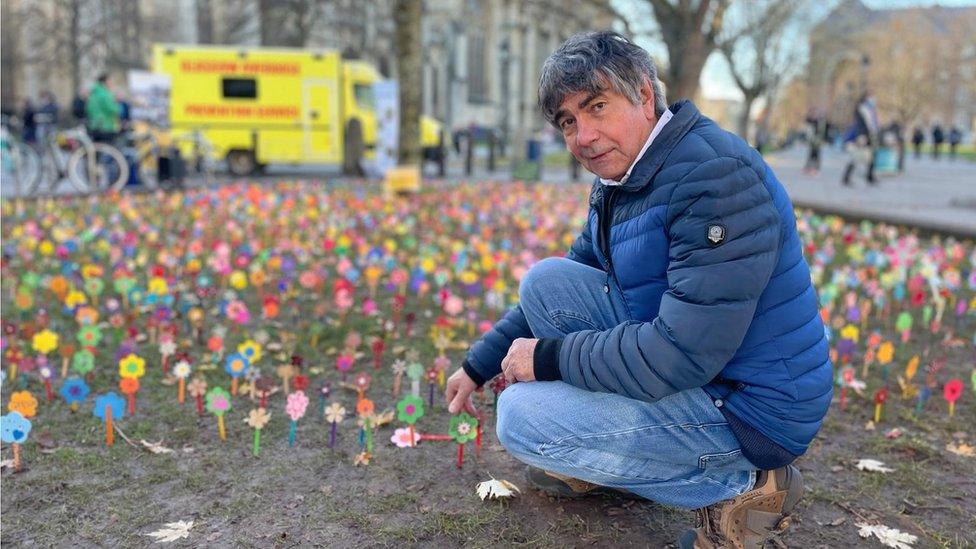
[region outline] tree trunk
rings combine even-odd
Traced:
[[[0,103],[5,108],[16,109],[17,87],[17,71],[20,65],[19,55],[20,31],[20,13],[15,14],[10,1],[5,1],[0,4],[0,17],[4,22],[4,31],[0,36],[0,52],[2,52],[2,63],[0,63],[0,69],[3,86],[0,90]]]
[[[752,95],[745,95],[743,101],[743,110],[740,115],[737,125],[737,134],[745,140],[748,140],[748,132],[750,120],[750,116],[751,108],[757,97]]]
[[[197,42],[200,44],[214,44],[214,26],[212,4],[212,0],[196,0],[196,12]]]
[[[395,7],[395,44],[397,55],[399,90],[399,108],[400,112],[398,158],[400,165],[419,165],[421,160],[420,127],[421,102],[422,98],[421,31],[422,0],[397,0]]]
[[[705,46],[704,39],[701,34],[693,33],[685,33],[674,42],[668,44],[669,63],[666,78],[668,102],[673,103],[682,99],[694,100],[700,86],[700,76],[704,65],[715,46]]]
[[[81,59],[81,34],[80,30],[81,0],[70,0],[70,7],[69,46],[69,57],[71,81],[74,93],[78,93],[81,88],[81,73],[80,69]]]
[[[258,15],[259,19],[258,22],[260,30],[260,42],[262,46],[271,46],[276,44],[275,39],[275,29],[276,31],[274,8],[275,0],[259,0],[258,7],[259,12]]]

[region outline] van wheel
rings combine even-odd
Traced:
[[[247,176],[253,174],[257,168],[257,164],[253,152],[244,150],[235,150],[228,153],[227,158],[228,168],[231,173],[236,176]]]
[[[348,125],[345,132],[343,162],[343,174],[353,176],[360,176],[364,175],[361,163],[364,151],[364,147],[362,129],[358,120],[353,120]]]

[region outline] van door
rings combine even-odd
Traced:
[[[323,78],[303,79],[302,103],[303,107],[302,116],[304,157],[308,162],[337,163],[341,161],[339,138],[341,127],[339,120],[339,92],[336,80]]]

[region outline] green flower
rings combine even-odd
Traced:
[[[104,281],[100,278],[90,278],[85,281],[85,288],[88,293],[95,296],[100,295],[103,291],[105,286]]]
[[[424,408],[423,399],[412,395],[406,395],[397,405],[397,416],[398,420],[412,425],[424,415]]]
[[[231,403],[230,394],[224,389],[220,387],[215,387],[206,393],[206,409],[211,413],[217,415],[222,415],[231,410]]]
[[[452,417],[450,422],[449,433],[458,444],[463,444],[476,438],[477,434],[477,427],[478,423],[477,419],[471,416],[463,412],[456,416]]]
[[[93,370],[94,366],[94,355],[89,351],[83,349],[75,353],[72,358],[72,369],[76,372],[83,375]]]
[[[424,367],[418,362],[414,362],[407,366],[407,377],[412,380],[419,380],[424,376],[425,371]]]
[[[101,328],[94,326],[84,326],[79,331],[76,338],[80,345],[87,347],[97,347],[102,338]]]

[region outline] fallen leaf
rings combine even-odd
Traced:
[[[874,431],[876,428],[875,423],[870,420],[865,424],[864,429],[867,431]]]
[[[845,469],[844,468],[842,465],[835,465],[830,468],[830,470],[833,472],[839,472]]]
[[[946,446],[946,450],[957,455],[968,457],[976,457],[976,449],[972,446],[961,442],[957,445],[950,442]]]
[[[364,451],[357,455],[354,459],[354,465],[358,466],[359,465],[368,466],[370,462],[371,456],[370,454]]]
[[[7,459],[9,460],[4,460],[0,461],[0,470],[8,468],[13,466],[14,460],[12,459]]]
[[[144,448],[155,454],[164,454],[173,453],[174,450],[163,446],[161,441],[157,443],[152,443],[142,439],[140,439],[140,442]]]
[[[891,429],[884,434],[887,439],[896,439],[902,436],[903,432],[901,429],[896,427]]]
[[[846,517],[841,517],[832,521],[827,524],[829,526],[838,526],[846,522]]]
[[[913,535],[882,525],[871,525],[864,523],[858,523],[855,525],[859,528],[858,535],[863,538],[868,538],[873,535],[878,538],[883,545],[899,549],[912,549],[912,544],[917,541],[917,537]]]
[[[514,497],[522,491],[518,487],[509,481],[491,478],[490,480],[479,483],[475,490],[482,500]]]
[[[857,469],[864,471],[887,473],[894,471],[895,470],[885,466],[885,464],[879,461],[871,459],[860,459],[856,465]]]
[[[189,531],[193,525],[193,521],[179,521],[165,524],[164,527],[154,532],[146,534],[147,536],[154,537],[156,542],[164,543],[173,542],[183,538],[189,537]]]

